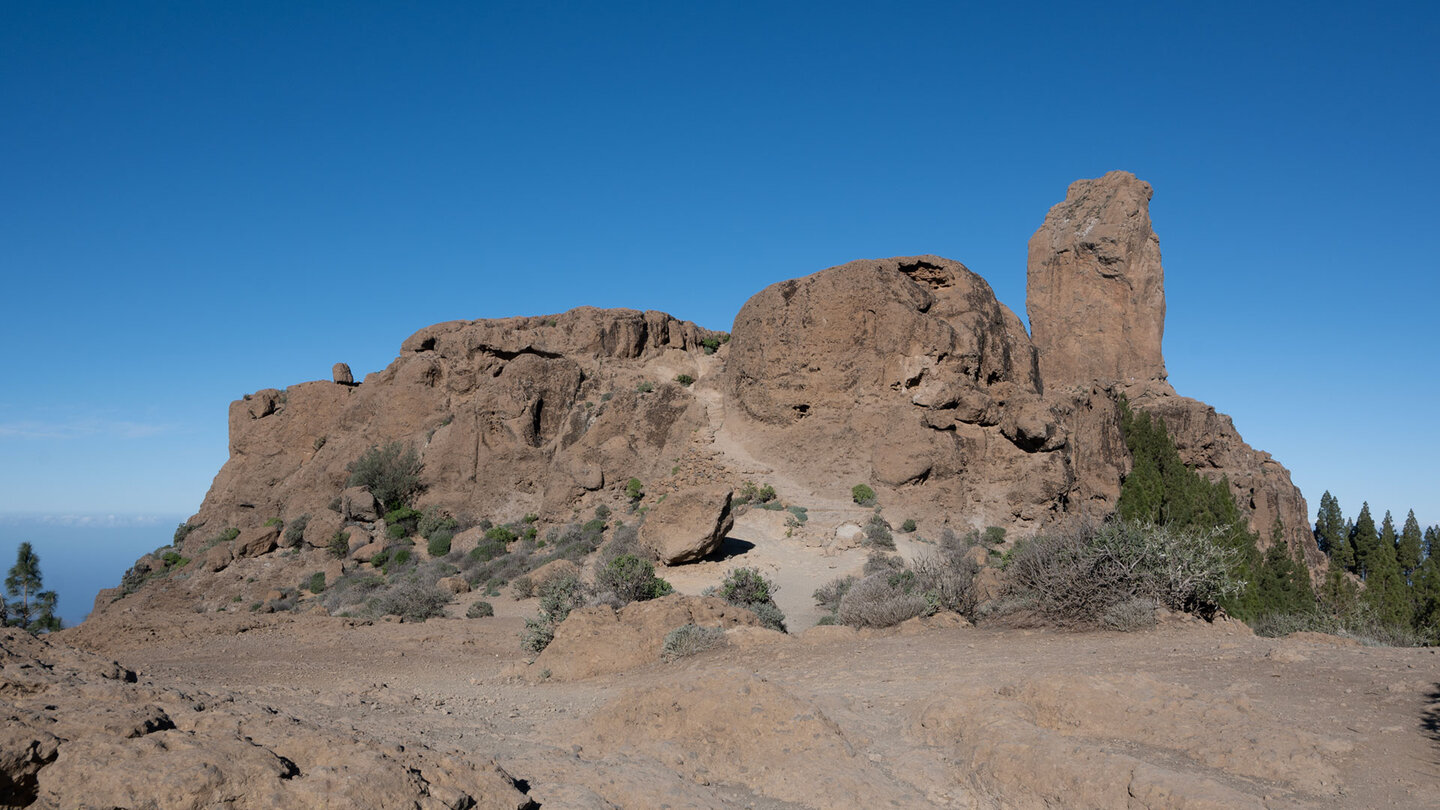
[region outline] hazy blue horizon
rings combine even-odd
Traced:
[[[141,556],[170,543],[177,525],[190,515],[91,513],[53,515],[30,513],[0,513],[0,572],[7,571],[14,563],[19,543],[30,542],[39,558],[44,587],[57,592],[59,614],[67,627],[81,623],[90,612],[96,595],[102,589],[117,586],[125,572]]]

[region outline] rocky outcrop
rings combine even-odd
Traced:
[[[703,414],[691,390],[671,382],[680,372],[700,377],[700,368],[718,362],[700,346],[712,333],[659,312],[583,308],[556,316],[438,324],[421,330],[403,342],[401,355],[383,371],[367,376],[362,386],[318,381],[258,392],[232,404],[230,411],[230,459],[219,472],[198,514],[190,522],[202,527],[193,542],[230,525],[244,528],[278,516],[288,522],[305,513],[315,522],[345,489],[339,508],[344,521],[373,520],[374,502],[363,491],[347,490],[348,466],[371,446],[397,441],[417,452],[423,463],[424,502],[473,519],[513,520],[528,512],[567,512],[587,492],[623,486],[630,476],[649,477],[673,445],[686,439]],[[312,544],[324,545],[336,529],[321,525]]]
[[[1126,172],[1075,182],[1029,242],[1028,310],[1034,338],[980,277],[958,262],[930,255],[858,261],[769,286],[743,305],[726,346],[721,335],[658,312],[582,308],[554,316],[441,323],[406,338],[396,361],[355,386],[337,366],[329,380],[255,392],[230,405],[230,458],[215,478],[182,553],[213,573],[301,541],[310,548],[348,547],[362,559],[384,550],[386,529],[372,493],[351,485],[350,465],[370,447],[397,442],[418,456],[422,488],[417,507],[447,510],[467,527],[537,515],[543,526],[570,522],[599,505],[626,506],[625,483],[634,476],[646,484],[644,542],[666,564],[688,563],[714,551],[728,529],[717,495],[690,509],[691,491],[728,492],[756,468],[784,483],[787,499],[848,509],[850,487],[862,482],[875,488],[889,516],[918,519],[933,532],[1000,526],[1019,539],[1069,516],[1103,517],[1113,512],[1130,460],[1119,427],[1121,398],[1164,419],[1186,461],[1213,478],[1225,477],[1265,546],[1278,519],[1285,539],[1317,567],[1324,561],[1308,531],[1307,505],[1282,466],[1244,442],[1226,417],[1170,388],[1161,351],[1165,304],[1159,246],[1147,212],[1152,188]],[[452,550],[473,550],[483,535],[472,528],[455,536]],[[264,525],[277,517],[288,525],[308,515],[302,536]],[[229,528],[244,530],[231,544]]]
[[[1098,179],[1077,181],[1070,186],[1065,201],[1052,208],[1029,244],[1026,303],[1041,374],[1048,388],[1096,384],[1127,384],[1166,379],[1161,347],[1165,315],[1164,280],[1158,240],[1149,220],[1150,185],[1123,171],[1113,171]]]

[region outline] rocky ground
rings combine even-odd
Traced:
[[[679,595],[625,609],[618,621],[603,608],[572,616],[546,654],[531,664],[516,641],[533,603],[498,599],[496,618],[367,623],[309,615],[140,615],[59,634],[52,644],[11,633],[3,639],[4,753],[10,805],[23,806],[27,789],[36,806],[431,807],[1018,807],[1430,807],[1440,791],[1440,656],[1435,649],[1368,648],[1330,636],[1259,639],[1238,623],[1209,624],[1177,618],[1133,634],[970,628],[959,619],[914,621],[884,632],[822,626],[787,635],[715,617],[717,601]],[[660,637],[688,615],[733,626],[723,647],[670,663],[659,660]]]

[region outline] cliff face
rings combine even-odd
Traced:
[[[344,498],[349,465],[371,446],[400,441],[424,461],[421,506],[437,506],[467,520],[513,520],[532,512],[548,522],[566,522],[601,503],[620,504],[627,479],[638,476],[655,495],[704,483],[731,485],[760,475],[781,484],[792,501],[825,502],[863,481],[875,487],[891,512],[961,528],[999,525],[1020,538],[1067,514],[1102,517],[1112,512],[1130,463],[1119,429],[1118,398],[1163,417],[1185,461],[1215,479],[1224,475],[1265,545],[1278,518],[1287,541],[1317,567],[1324,561],[1308,531],[1308,509],[1284,467],[1244,442],[1227,417],[1169,387],[1161,349],[1165,304],[1159,246],[1147,212],[1152,189],[1126,172],[1074,183],[1030,241],[1027,295],[1032,336],[982,279],[960,263],[933,256],[858,261],[771,286],[749,299],[735,321],[731,340],[658,312],[582,308],[556,316],[445,323],[423,329],[405,341],[392,365],[355,385],[342,365],[329,380],[255,392],[230,408],[231,453],[192,523],[201,526],[184,552],[216,554],[204,539],[229,526],[245,530],[228,555],[264,555],[286,540],[263,535],[266,520],[310,518],[302,540],[320,548],[346,523],[354,529],[353,548],[384,529]]]

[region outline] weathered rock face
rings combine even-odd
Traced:
[[[777,466],[786,476],[819,491],[848,492],[850,484],[870,480],[892,489],[899,501],[938,505],[991,522],[1035,521],[1052,511],[1072,485],[1061,451],[1068,437],[1042,399],[1033,349],[1017,316],[998,302],[985,281],[955,261],[929,256],[855,262],[769,287],[748,301],[736,319],[726,371],[727,431],[753,455]]]
[[[702,352],[700,342],[712,333],[658,312],[582,308],[556,316],[437,324],[410,336],[393,364],[356,385],[317,381],[258,392],[232,404],[230,411],[230,458],[216,478],[194,523],[204,528],[193,535],[195,543],[221,528],[257,525],[272,517],[312,516],[313,545],[322,546],[339,527],[325,519],[337,494],[341,521],[374,520],[375,504],[364,490],[346,489],[349,465],[372,445],[398,441],[417,451],[423,463],[423,502],[472,518],[517,519],[527,512],[568,512],[586,492],[622,486],[631,475],[645,478],[686,439],[705,412],[691,390],[671,382],[681,372],[697,377],[718,361]],[[652,390],[636,391],[642,381]]]
[[[1127,172],[1114,171],[1094,180],[1078,180],[1070,186],[1065,201],[1052,208],[1029,244],[1027,307],[1042,378],[1047,387],[1084,386],[1097,382],[1126,384],[1166,379],[1161,347],[1165,314],[1164,281],[1158,238],[1151,226],[1148,208],[1153,189]]]

